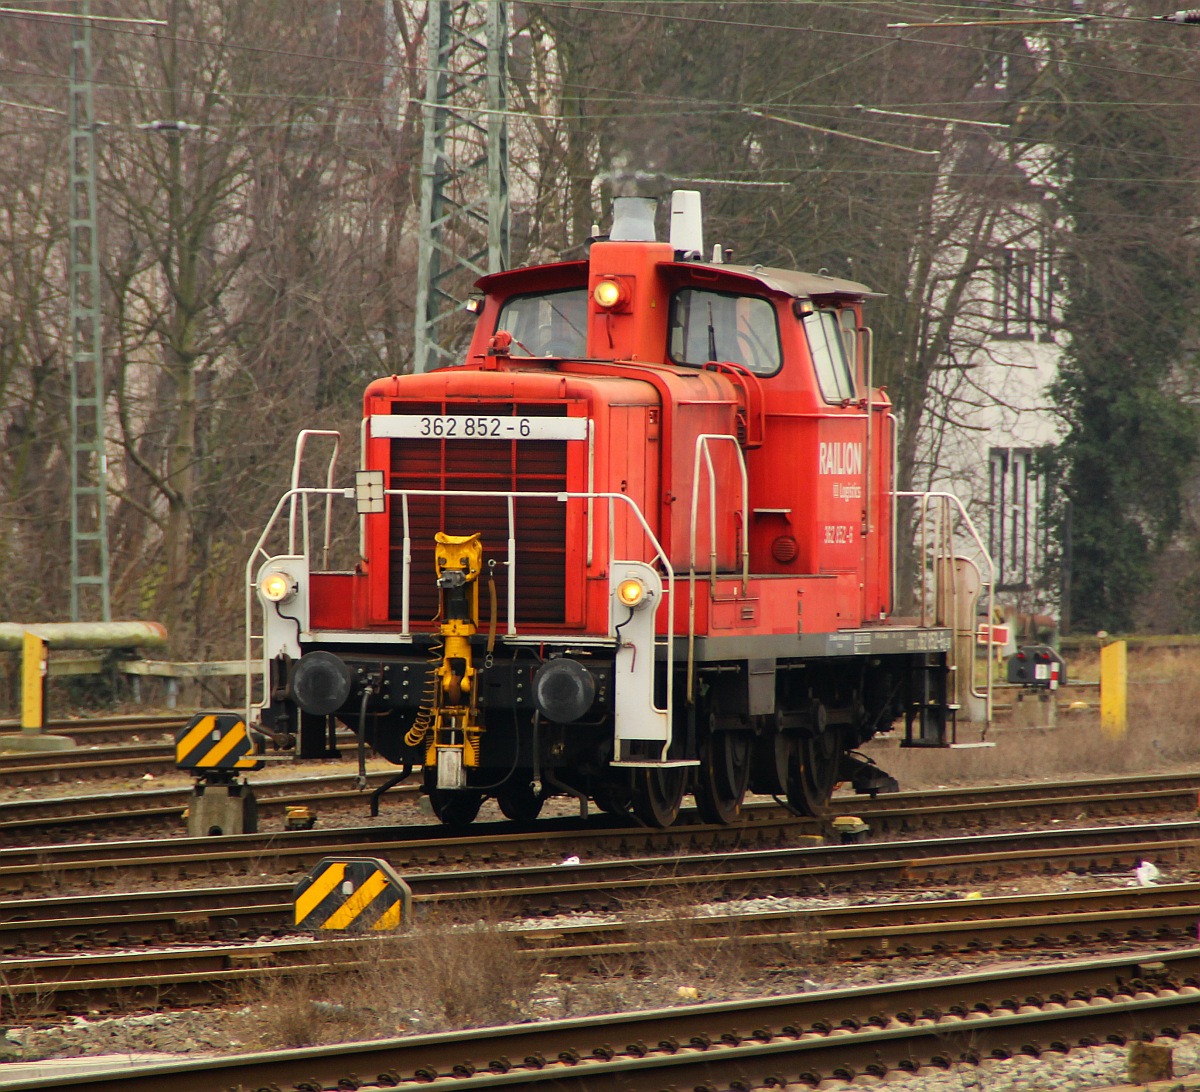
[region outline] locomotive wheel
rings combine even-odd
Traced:
[[[695,802],[700,815],[706,823],[726,825],[736,820],[740,813],[750,776],[751,738],[746,732],[715,732],[709,735],[702,748],[694,789]]]
[[[537,819],[543,804],[543,797],[534,791],[532,783],[528,781],[513,781],[496,790],[495,797],[499,809],[506,818],[521,823],[530,823]]]
[[[841,760],[840,738],[836,728],[826,728],[817,735],[799,739],[797,743],[797,753],[790,772],[787,794],[788,804],[800,814],[815,817],[822,815],[828,806],[836,782]]]
[[[591,796],[598,809],[604,813],[621,816],[629,816],[631,809],[631,793],[629,787],[625,785],[607,783],[594,787],[591,791]]]
[[[473,822],[477,816],[483,801],[483,794],[475,790],[443,790],[431,788],[428,793],[433,812],[442,823],[448,826],[465,826]]]
[[[678,815],[687,784],[688,768],[676,767],[663,769],[641,768],[632,770],[632,810],[636,819],[645,826],[663,828],[670,826]]]

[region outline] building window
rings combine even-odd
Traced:
[[[990,502],[989,509],[989,551],[994,567],[996,591],[1028,591],[1048,588],[1051,548],[1052,502],[1055,480],[1049,468],[1052,447],[1016,448],[993,447],[989,449]]]
[[[1030,249],[1005,248],[1000,254],[996,270],[996,309],[997,331],[1000,336],[1016,339],[1033,339],[1035,323],[1044,322],[1045,316],[1039,295],[1042,279],[1039,275],[1038,253]]]

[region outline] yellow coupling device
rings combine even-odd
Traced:
[[[435,535],[435,566],[441,606],[440,632],[443,643],[441,663],[434,670],[433,732],[428,744],[425,763],[437,769],[437,787],[449,789],[466,787],[465,769],[479,767],[481,727],[478,720],[476,682],[470,639],[478,630],[478,579],[482,570],[482,543],[479,535],[451,536],[440,532]]]

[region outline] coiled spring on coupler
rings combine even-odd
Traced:
[[[434,720],[434,706],[438,681],[436,670],[442,663],[443,641],[437,640],[430,647],[424,691],[420,707],[412,725],[405,735],[404,740],[405,745],[411,747],[420,746],[425,739]]]

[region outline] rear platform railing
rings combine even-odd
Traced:
[[[995,603],[995,565],[975,525],[960,498],[946,491],[895,491],[892,497],[913,499],[917,507],[913,522],[917,534],[920,626],[945,626],[953,629],[952,667],[967,682],[957,693],[970,696],[982,704],[984,724],[991,724],[993,697],[993,657],[986,656],[985,684],[982,689],[976,684],[974,667],[977,630],[974,612],[963,598],[969,594],[956,575],[956,561],[965,560],[976,568],[986,593],[988,619],[993,618]],[[966,556],[958,551],[965,547],[971,551]],[[896,557],[893,553],[893,573],[896,569]],[[893,534],[893,551],[898,542]]]

